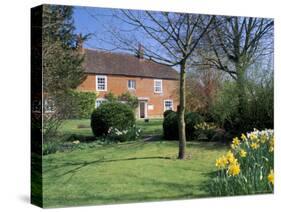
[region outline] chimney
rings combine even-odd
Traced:
[[[144,59],[144,48],[141,43],[139,43],[138,48],[137,57],[140,59]]]

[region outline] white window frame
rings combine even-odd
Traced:
[[[154,82],[154,93],[163,93],[163,81],[159,79],[155,79]],[[160,86],[161,90],[159,91],[156,90],[157,87],[159,87],[155,85],[159,82],[160,82]]]
[[[107,76],[103,75],[96,75],[96,91],[107,91]],[[98,79],[100,78],[104,78],[104,89],[99,89],[98,83]]]
[[[48,97],[44,99],[44,112],[47,113],[51,113],[55,112],[55,103],[53,99],[54,98]]]
[[[102,103],[108,101],[104,98],[97,98],[95,101],[95,108],[98,108]],[[98,101],[102,102],[98,105],[97,106],[97,101]]]
[[[168,109],[166,107],[166,102],[171,102],[171,107],[172,109],[171,110],[174,110],[173,106],[174,104],[173,105],[173,100],[171,99],[168,99],[164,100],[164,113],[166,110],[170,110]]]
[[[128,82],[128,84],[127,85],[129,90],[136,90],[136,80],[129,79]],[[130,87],[130,81],[133,82],[134,82],[134,87]],[[132,84],[131,83],[131,85],[132,85]]]

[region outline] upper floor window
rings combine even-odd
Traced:
[[[136,81],[134,80],[128,80],[128,89],[136,89]]]
[[[173,110],[173,101],[171,100],[164,100],[164,111],[169,110]]]
[[[154,92],[157,93],[162,93],[162,80],[154,80]]]
[[[96,78],[96,90],[99,91],[106,91],[107,89],[107,77],[102,75],[97,75]]]

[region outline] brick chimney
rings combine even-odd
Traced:
[[[144,48],[140,42],[138,46],[137,57],[140,59],[144,59]]]

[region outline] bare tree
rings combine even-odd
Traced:
[[[205,37],[209,47],[208,51],[213,53],[207,55],[203,55],[208,63],[205,65],[210,65],[229,74],[237,83],[238,99],[239,100],[238,109],[239,117],[241,118],[243,114],[243,110],[245,91],[245,75],[249,67],[264,56],[272,53],[273,43],[273,29],[274,23],[272,19],[245,17],[216,17],[213,24],[218,26],[211,33],[207,33]]]
[[[184,116],[186,107],[186,96],[185,92],[186,86],[186,77],[188,61],[204,34],[211,30],[211,24],[214,20],[214,16],[178,13],[141,11],[125,10],[121,10],[113,16],[121,21],[121,25],[126,25],[125,29],[121,30],[122,26],[117,29],[111,28],[110,31],[113,36],[111,43],[119,49],[120,49],[132,52],[138,52],[138,44],[141,43],[143,50],[143,56],[155,62],[171,66],[175,66],[179,67],[180,73],[179,85],[180,101],[178,112],[179,138],[179,148],[178,159],[185,159],[186,153],[186,137]]]

